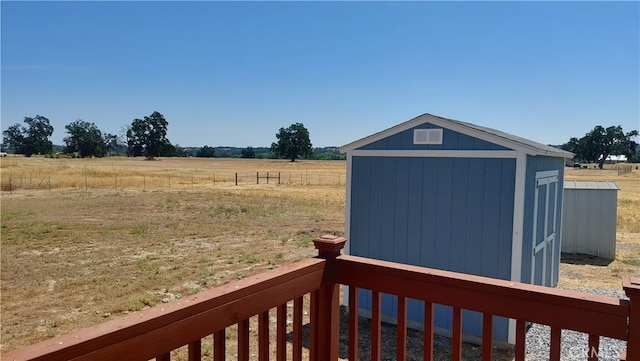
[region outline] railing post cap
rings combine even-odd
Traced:
[[[640,298],[640,277],[627,277],[623,279],[623,288],[627,296],[632,297],[632,296]]]
[[[344,247],[347,240],[343,237],[340,237],[332,235],[324,235],[320,237],[313,240],[315,248],[319,251],[319,256],[324,257],[335,257],[339,256],[341,251]]]

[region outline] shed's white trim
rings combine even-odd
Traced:
[[[515,158],[519,155],[516,151],[506,150],[483,151],[473,150],[354,150],[347,153],[349,158],[350,156],[371,157],[421,157],[425,158],[429,157],[444,158],[498,158],[502,159],[507,158]]]
[[[351,241],[350,226],[351,203],[352,181],[351,183],[352,175],[352,154],[347,154],[346,160],[347,164],[346,171],[346,182],[345,205],[345,236],[347,239],[344,249],[344,254],[350,255],[350,245]],[[344,285],[342,286],[343,294],[343,298],[342,305],[349,305],[349,286]]]
[[[351,241],[350,226],[351,203],[352,181],[351,183],[352,175],[352,155],[347,153],[346,161],[347,159],[346,178],[346,182],[345,205],[345,236],[347,240],[344,250],[344,254],[350,254],[350,245]]]
[[[523,240],[524,218],[525,189],[527,154],[518,153],[516,160],[514,199],[512,245],[511,268],[511,281],[517,282],[521,282]],[[516,321],[510,318],[508,332],[508,343],[515,344]]]

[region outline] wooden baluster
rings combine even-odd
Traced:
[[[237,324],[238,352],[238,361],[249,361],[250,352],[249,337],[249,319],[244,319]]]
[[[358,328],[359,323],[358,316],[359,305],[358,304],[358,291],[357,287],[349,286],[349,360],[358,360],[358,339],[359,335]]]
[[[482,346],[482,361],[489,361],[493,360],[492,351],[493,353],[493,315],[484,313],[483,316]]]
[[[380,360],[381,346],[381,294],[377,291],[372,291],[372,308],[371,331],[371,360],[376,361]]]
[[[259,326],[258,324],[259,332],[258,336],[259,350],[259,361],[268,361],[269,359],[269,311],[266,311],[259,314],[258,318]]]
[[[156,361],[170,361],[170,353],[166,353],[157,357],[156,356]]]
[[[286,303],[277,307],[277,332],[276,330],[277,338],[276,342],[277,352],[277,361],[286,361],[287,357],[286,352],[286,339],[287,329],[286,325],[287,317],[287,307]]]
[[[640,360],[640,342],[636,342],[640,337],[640,277],[630,277],[623,279],[623,288],[627,297],[629,298],[630,306],[628,321],[628,333],[627,348],[625,355],[626,360]]]
[[[521,320],[516,320],[516,334],[515,357],[515,361],[525,361],[526,332],[526,322]]]
[[[597,335],[589,334],[588,345],[588,361],[597,361],[598,359],[599,345],[599,335]]]
[[[396,348],[397,360],[406,360],[406,346],[407,328],[406,324],[407,320],[407,301],[405,297],[399,296],[398,297],[397,327],[396,330]]]
[[[319,333],[318,332],[319,325],[318,321],[321,319],[320,310],[318,306],[319,298],[319,290],[311,292],[310,299],[310,319],[309,342],[309,361],[318,361],[319,357],[318,353],[322,343],[318,338]]]
[[[434,320],[434,308],[433,303],[429,302],[425,302],[424,318],[423,333],[424,344],[423,359],[425,361],[433,361],[433,350],[434,328],[433,324]]]
[[[561,329],[557,327],[551,327],[550,344],[550,361],[559,361],[561,353]]]
[[[462,309],[458,307],[453,307],[452,336],[451,344],[452,360],[456,361],[460,361],[462,358]]]
[[[223,329],[218,331],[213,334],[213,351],[214,361],[225,361],[226,357],[226,331],[227,330]]]
[[[201,361],[201,340],[199,339],[188,344],[188,360],[191,361]]]
[[[303,297],[299,297],[294,300],[293,323],[293,361],[302,361],[302,330],[303,324],[302,320],[303,310]]]

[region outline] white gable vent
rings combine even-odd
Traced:
[[[442,144],[443,140],[443,129],[414,129],[414,139],[413,144]]]

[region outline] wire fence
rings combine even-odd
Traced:
[[[310,186],[344,186],[346,182],[346,173],[290,172],[279,172],[245,172],[201,174],[188,175],[183,173],[175,174],[128,175],[124,174],[113,175],[93,174],[78,176],[43,174],[25,176],[2,173],[0,188],[2,192],[11,192],[21,190],[85,189],[152,190],[191,188],[231,187],[253,185],[287,185]]]
[[[620,175],[621,175],[633,172],[632,171],[632,165],[628,164],[617,164],[616,166],[617,174]]]
[[[329,173],[307,172],[303,173],[283,172],[274,172],[262,172],[250,173],[246,172],[240,173],[235,173],[235,185],[250,184],[277,184],[300,185],[318,185],[322,186],[331,185],[341,186],[346,184],[346,173]]]

